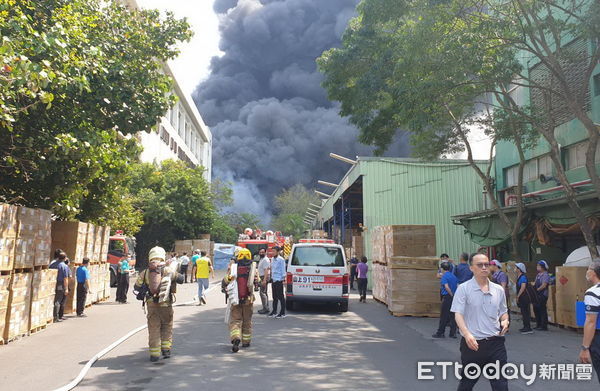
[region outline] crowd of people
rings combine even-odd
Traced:
[[[503,270],[503,264],[497,260],[491,260],[484,254],[477,253],[470,255],[463,253],[460,257],[460,264],[455,266],[447,254],[441,254],[439,271],[441,307],[438,329],[432,338],[444,338],[446,326],[450,327],[449,337],[457,338],[457,328],[462,336],[460,345],[461,359],[463,368],[471,363],[478,364],[480,368],[491,363],[499,362],[501,367],[507,363],[507,354],[505,346],[505,336],[509,329],[510,319],[508,303],[510,304],[509,277]],[[529,282],[525,263],[516,263],[517,275],[515,287],[516,302],[522,316],[522,328],[518,330],[523,334],[532,334],[533,330],[548,331],[548,322],[547,303],[551,279],[548,272],[549,266],[545,260],[539,260],[536,266],[537,275],[533,284]],[[596,333],[598,314],[600,310],[600,260],[595,260],[588,268],[586,279],[594,285],[586,292],[584,299],[586,318],[583,340],[579,358],[582,363],[593,364],[596,372],[600,371],[600,333]],[[500,376],[490,381],[493,390],[508,390],[507,378]],[[478,379],[462,376],[458,390],[471,390]],[[532,330],[530,309],[533,305],[535,315],[536,327]]]

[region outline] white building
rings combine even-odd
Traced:
[[[169,159],[178,159],[194,166],[202,166],[206,169],[205,174],[205,179],[211,182],[212,154],[212,136],[210,130],[203,121],[191,97],[184,92],[168,64],[164,63],[163,71],[173,79],[174,88],[172,93],[178,97],[178,102],[159,119],[156,129],[150,133],[140,132],[137,137],[143,149],[141,156],[142,162],[157,163]],[[128,6],[135,8],[139,8],[135,0],[123,0]]]

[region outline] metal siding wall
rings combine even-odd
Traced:
[[[365,224],[368,228],[368,232],[376,226],[397,224],[401,225],[420,224],[436,225],[436,253],[447,252],[455,260],[462,251],[474,252],[478,248],[464,233],[463,227],[452,225],[451,216],[483,209],[482,185],[471,166],[453,167],[450,162],[447,166],[407,165],[379,161],[365,161],[364,166],[363,192]],[[370,234],[366,234],[365,242],[367,254],[371,256]]]

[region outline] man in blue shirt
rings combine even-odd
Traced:
[[[454,275],[455,274],[458,280],[459,285],[469,280],[474,276],[469,266],[469,255],[466,253],[462,253],[460,256],[460,264],[456,266]]]
[[[57,269],[57,278],[55,290],[55,296],[53,314],[54,322],[59,322],[66,319],[64,316],[64,307],[66,299],[69,293],[69,279],[71,276],[70,268],[64,263],[67,259],[66,253],[62,252],[58,256],[57,261],[52,264],[49,268]]]
[[[279,255],[280,249],[278,246],[273,247],[274,255],[272,259],[270,268],[271,272],[272,284],[273,308],[269,316],[276,318],[286,318],[285,310],[286,308],[285,297],[283,287],[284,281],[286,277],[286,269],[285,260]],[[281,308],[280,313],[277,315],[277,307],[279,301]]]
[[[451,272],[449,263],[443,262],[441,267],[444,272],[441,278],[440,285],[441,283],[441,305],[439,325],[436,333],[431,337],[436,338],[444,338],[445,329],[447,324],[450,323],[450,332],[449,336],[452,338],[457,338],[456,336],[457,326],[455,322],[454,315],[450,310],[452,305],[453,296],[457,289],[458,285],[457,277]]]
[[[90,274],[88,268],[89,262],[89,258],[85,257],[87,258],[83,258],[82,265],[78,267],[76,271],[77,287],[77,301],[76,310],[77,316],[81,317],[85,317],[84,311],[87,294],[90,293],[90,284],[89,286]]]

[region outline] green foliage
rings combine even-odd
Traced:
[[[295,237],[302,237],[306,227],[303,221],[307,209],[311,203],[318,205],[321,203],[320,199],[314,192],[310,191],[301,184],[297,184],[287,189],[283,190],[280,194],[275,197],[275,207],[277,213],[272,222],[273,229],[281,232],[285,235],[292,235]]]
[[[0,198],[32,207],[51,208],[55,215],[62,219],[78,218],[97,223],[110,222],[113,227],[125,227],[134,233],[141,217],[127,194],[128,166],[138,160],[139,151],[135,138],[128,136],[141,131],[149,131],[156,121],[176,99],[170,95],[171,81],[162,71],[162,62],[177,55],[175,44],[190,37],[189,25],[170,16],[160,19],[158,11],[132,12],[115,2],[96,0],[0,0],[0,178]]]
[[[238,232],[235,228],[231,226],[227,220],[227,216],[219,215],[215,217],[211,231],[211,240],[220,243],[227,243],[232,244],[236,242],[238,238]]]
[[[250,228],[254,230],[261,229],[260,219],[255,215],[251,213],[227,213],[224,217],[228,224],[234,229],[237,234],[243,233],[246,228]]]
[[[203,177],[204,171],[202,167],[190,168],[180,161],[174,161],[166,160],[159,167],[151,164],[138,164],[133,167],[132,179],[130,187],[131,192],[136,198],[135,206],[142,210],[144,223],[140,231],[136,236],[140,255],[143,258],[153,246],[160,245],[167,249],[171,249],[175,240],[198,238],[200,234],[209,233],[213,227],[216,213],[209,184]]]

